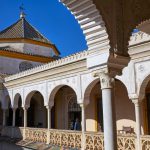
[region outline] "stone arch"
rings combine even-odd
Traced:
[[[14,108],[18,108],[19,98],[20,100],[20,97],[22,102],[22,98],[20,94],[18,93],[16,94],[15,95],[13,101],[12,107]]]
[[[150,81],[150,74],[148,75],[144,78],[143,79],[140,84],[139,86],[139,90],[138,93],[139,99],[140,101],[144,99],[145,95],[145,91],[149,81]]]
[[[30,92],[30,94],[29,92],[25,98],[25,103],[24,104],[26,108],[29,108],[30,107],[30,103],[31,99],[36,92],[39,92],[43,99],[44,101],[44,96],[43,95],[40,91],[36,90],[33,91]]]
[[[109,44],[110,42],[108,38],[108,35],[106,27],[101,15],[100,15],[99,11],[96,7],[92,0],[81,0],[83,1],[75,0],[70,0],[72,1],[66,0],[60,0],[67,8],[74,16],[78,22],[81,28],[82,29],[85,36],[86,42],[87,40],[87,45],[89,50],[96,48],[100,48],[104,46],[109,46],[110,48]]]
[[[53,106],[54,104],[54,99],[56,94],[59,90],[61,88],[64,86],[68,86],[70,88],[75,92],[76,96],[77,97],[78,97],[77,94],[76,89],[75,91],[74,87],[71,86],[66,84],[63,84],[55,86],[53,89],[52,88],[49,95],[49,99],[48,104],[49,106]]]
[[[99,78],[92,80],[88,86],[86,88],[84,94],[83,100],[86,105],[89,104],[90,100],[90,95],[92,90],[97,83],[101,81],[100,80]]]

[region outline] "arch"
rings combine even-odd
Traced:
[[[33,90],[35,91],[30,91],[32,92],[28,93],[25,99],[25,104],[24,104],[26,108],[29,108],[30,107],[30,103],[31,99],[36,92],[40,93],[40,94],[42,97],[44,101],[44,95],[43,97],[42,93],[37,90]]]
[[[97,83],[101,81],[100,80],[98,77],[97,79],[95,79],[92,81],[90,83],[86,88],[84,94],[83,100],[86,105],[89,104],[90,100],[90,95],[92,90]]]
[[[27,109],[27,126],[30,127],[43,127],[41,128],[45,127],[46,129],[47,125],[47,121],[46,108],[44,105],[44,98],[42,94],[40,93],[42,92],[37,91],[33,91],[29,93],[26,98],[25,102],[25,106]]]
[[[143,79],[140,84],[139,86],[139,90],[138,93],[139,99],[140,101],[144,99],[145,95],[146,88],[148,84],[148,83],[150,80],[150,74],[148,75],[144,78]]]
[[[59,90],[61,88],[65,86],[67,86],[73,90],[75,93],[77,97],[77,93],[75,89],[74,91],[74,88],[72,86],[65,84],[61,84],[63,85],[58,85],[56,86],[52,89],[51,90],[49,97],[48,105],[51,106],[55,105],[54,104],[54,99],[56,94]]]
[[[78,111],[75,109],[80,107],[77,100],[77,95],[75,91],[72,87],[62,84],[64,85],[59,85],[54,88],[51,93],[49,101],[49,104],[52,108],[51,112],[52,114],[51,116],[52,128],[59,129],[73,129],[72,123],[74,122],[77,117],[81,122],[81,108],[80,111]],[[69,104],[73,104],[72,103],[76,105],[77,106],[74,110],[70,111],[70,109]]]
[[[15,94],[13,101],[12,107],[14,108],[18,108],[19,99],[21,99],[22,102],[22,99],[20,93],[16,93],[18,94]]]
[[[108,35],[105,24],[103,20],[101,15],[100,15],[99,11],[96,7],[92,0],[81,0],[83,1],[75,0],[71,1],[65,0],[60,0],[60,2],[62,2],[64,6],[66,6],[68,10],[72,13],[78,22],[81,28],[82,29],[85,36],[86,42],[87,40],[87,45],[89,50],[96,48],[99,48],[105,46],[109,46],[110,48],[109,44],[110,42],[108,38]]]

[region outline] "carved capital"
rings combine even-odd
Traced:
[[[52,108],[54,105],[54,101],[51,101],[50,99],[48,106],[50,108]]]
[[[141,103],[141,102],[142,101],[137,98],[132,98],[131,101],[132,99],[132,103],[134,103],[135,107],[140,107]]]
[[[22,110],[27,111],[30,106],[27,105],[22,108],[24,109]]]
[[[112,84],[114,80],[114,79],[109,76],[109,74],[103,73],[101,73],[100,76],[101,89],[105,89],[112,88]]]
[[[104,69],[99,71],[94,71],[93,74],[94,77],[99,77],[100,78],[101,88],[102,89],[112,88],[112,84],[114,80],[114,79],[111,75],[110,73],[109,75],[107,68]]]
[[[51,110],[51,109],[53,106],[48,105],[47,104],[46,109]]]

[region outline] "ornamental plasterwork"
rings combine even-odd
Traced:
[[[138,90],[138,91],[143,87],[141,87],[144,83],[144,85],[147,84],[144,80],[147,79],[148,75],[149,77],[150,72],[149,68],[150,64],[150,60],[146,60],[148,61],[144,60],[146,61],[135,63],[136,78],[136,82]],[[149,80],[145,81],[148,82],[148,81]]]
[[[132,45],[140,43],[146,41],[150,41],[150,35],[145,33],[141,31],[140,31],[136,33],[133,33],[131,37],[129,42],[129,46]]]

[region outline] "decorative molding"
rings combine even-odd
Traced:
[[[135,45],[139,44],[143,42],[147,42],[150,41],[150,35],[145,33],[141,31],[140,31],[136,33],[133,33],[131,37],[130,36],[129,47]]]
[[[5,78],[5,82],[9,82],[9,81],[24,77],[30,75],[44,71],[57,67],[65,65],[71,63],[85,59],[86,59],[87,55],[88,55],[88,51],[82,51],[84,52],[77,53],[66,57],[55,61],[51,62],[47,64],[42,65],[28,70],[15,74]]]

